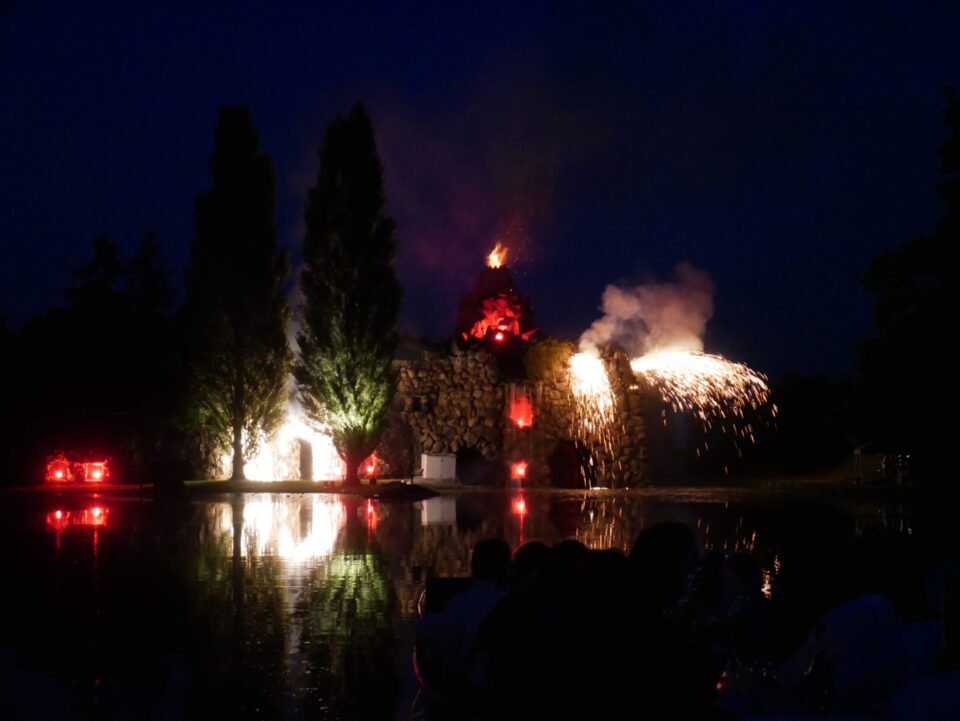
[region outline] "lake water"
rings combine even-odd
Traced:
[[[798,549],[822,549],[877,529],[911,537],[914,520],[903,505],[872,502],[843,504],[789,503],[771,494],[694,490],[652,493],[498,491],[442,496],[425,501],[383,503],[323,494],[243,494],[200,497],[168,506],[128,495],[8,491],[0,495],[0,538],[6,559],[0,620],[0,716],[31,718],[316,718],[320,719],[409,718],[417,689],[410,662],[417,599],[427,576],[468,576],[470,551],[479,539],[499,535],[515,546],[526,540],[576,538],[591,547],[629,549],[640,530],[659,521],[678,520],[694,528],[706,547],[727,552],[747,549],[761,559],[769,592],[776,595],[779,579],[798,558]]]

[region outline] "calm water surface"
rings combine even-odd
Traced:
[[[502,536],[515,546],[526,540],[576,538],[591,547],[629,549],[641,528],[664,520],[679,520],[694,528],[708,549],[755,552],[764,567],[768,593],[777,594],[777,579],[805,547],[817,548],[879,528],[912,535],[911,516],[902,506],[877,504],[807,505],[801,509],[770,496],[702,490],[651,494],[515,492],[464,493],[417,502],[381,503],[321,494],[242,494],[206,497],[169,505],[129,496],[7,492],[0,497],[0,536],[7,565],[0,622],[0,717],[75,718],[409,718],[417,688],[409,665],[417,598],[428,575],[468,576],[470,550],[481,537]]]

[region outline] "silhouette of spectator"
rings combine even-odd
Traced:
[[[717,681],[722,670],[722,659],[713,656],[692,643],[686,630],[676,623],[681,617],[676,613],[681,600],[688,594],[691,579],[699,559],[699,546],[691,530],[681,523],[664,523],[645,530],[639,535],[628,559],[635,601],[633,612],[625,617],[622,631],[623,647],[632,649],[627,672],[632,678],[633,704],[630,712],[643,719],[704,718],[711,713]]]
[[[820,711],[835,711],[841,713],[875,713],[882,711],[887,699],[904,677],[899,641],[903,621],[885,595],[869,594],[843,604],[827,612],[815,627],[806,641],[782,670],[788,677],[801,678],[812,669],[820,669],[827,684],[821,695],[833,700]]]
[[[546,602],[544,594],[544,572],[549,549],[543,542],[534,541],[523,545],[515,552],[507,571],[508,591],[491,612],[480,624],[470,672],[470,681],[474,688],[495,690],[502,698],[533,697],[543,667],[537,662],[537,636],[542,619],[541,612]]]
[[[699,546],[691,530],[684,524],[671,522],[659,524],[640,533],[630,554],[629,559],[640,602],[652,609],[658,609],[663,612],[672,612],[689,591],[690,582],[699,560]]]
[[[908,682],[891,697],[887,710],[887,718],[898,721],[950,721],[960,718],[960,578],[955,578],[946,582],[942,595],[941,606],[941,616],[944,628],[943,648],[938,671],[920,676]]]
[[[444,675],[454,679],[465,680],[481,622],[493,609],[503,596],[507,569],[510,559],[510,548],[502,539],[492,538],[479,541],[474,547],[471,562],[472,585],[454,597],[439,614],[426,614],[417,624],[417,638],[425,652],[424,662],[429,665],[434,659],[443,665]]]
[[[768,607],[768,601],[762,592],[763,582],[762,568],[750,553],[736,553],[725,561],[723,568],[725,611],[723,624],[724,628],[724,644],[728,652],[745,666],[767,661],[771,657],[767,641],[770,636],[771,618]]]

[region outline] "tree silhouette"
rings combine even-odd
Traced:
[[[372,122],[359,102],[346,119],[340,115],[328,125],[320,153],[320,166],[316,184],[308,193],[304,214],[306,229],[303,246],[304,267],[301,274],[303,328],[298,336],[299,356],[294,368],[300,396],[310,417],[331,429],[335,446],[346,463],[346,485],[358,484],[357,466],[374,450],[386,424],[388,408],[397,384],[393,356],[397,343],[397,317],[402,290],[393,267],[396,245],[394,220],[384,215],[384,196],[381,163],[376,148]]]
[[[952,442],[952,430],[942,420],[945,409],[952,409],[956,400],[955,384],[950,379],[955,375],[955,360],[945,347],[954,332],[958,302],[958,246],[960,242],[960,98],[954,89],[944,88],[947,101],[944,118],[949,134],[940,150],[941,170],[948,178],[937,187],[947,210],[933,235],[921,235],[872,259],[861,284],[876,297],[873,316],[880,335],[860,343],[857,367],[859,386],[863,394],[864,426],[870,440],[878,441],[889,450],[912,452],[920,470],[933,476],[946,461],[947,450]]]
[[[270,435],[281,423],[290,363],[285,329],[290,314],[283,288],[289,272],[286,254],[278,250],[275,220],[276,198],[276,177],[270,156],[260,150],[257,134],[246,107],[222,107],[215,130],[215,150],[209,161],[214,187],[196,196],[195,232],[186,277],[186,299],[184,311],[192,384],[190,417],[193,424],[209,431],[220,446],[233,449],[232,479],[243,479],[245,462],[255,454],[260,441]]]

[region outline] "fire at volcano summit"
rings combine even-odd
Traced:
[[[529,297],[520,294],[505,263],[509,249],[498,243],[487,257],[487,264],[481,271],[471,292],[462,298],[457,314],[456,335],[461,341],[489,341],[497,345],[515,339],[529,342],[537,330]]]

